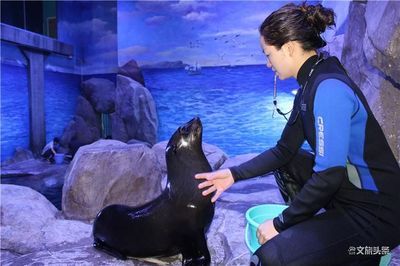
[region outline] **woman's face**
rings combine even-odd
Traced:
[[[269,45],[265,42],[264,38],[261,35],[260,40],[261,46],[263,51],[267,58],[267,67],[272,68],[272,69],[278,76],[281,80],[283,80],[293,76],[291,72],[290,63],[290,59],[288,55],[284,46],[283,46],[278,50],[275,46]]]

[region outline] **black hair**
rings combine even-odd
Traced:
[[[54,139],[53,137],[53,142],[59,143],[60,141],[61,140],[57,137],[55,137]]]
[[[335,14],[332,9],[323,7],[321,4],[313,5],[308,5],[305,1],[302,4],[296,5],[292,3],[287,4],[269,15],[264,21],[259,28],[259,32],[267,44],[274,46],[279,49],[286,43],[290,41],[297,41],[301,44],[303,49],[307,51],[317,49],[325,46],[327,44],[320,35],[322,33],[329,27],[335,26]]]

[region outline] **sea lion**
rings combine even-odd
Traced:
[[[196,117],[177,129],[170,139],[166,148],[166,160],[168,175],[167,186],[160,196],[154,200],[139,207],[132,207],[124,205],[115,205],[107,206],[98,213],[93,225],[94,247],[121,259],[129,257],[159,257],[182,253],[182,265],[209,265],[211,260],[206,241],[205,234],[213,218],[214,212],[214,205],[211,201],[211,195],[204,197],[198,188],[198,184],[202,181],[193,178],[196,173],[212,171],[211,167],[202,150],[202,125],[200,119]]]

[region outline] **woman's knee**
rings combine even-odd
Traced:
[[[250,264],[252,266],[256,266],[277,265],[284,265],[282,260],[280,254],[279,248],[272,242],[274,241],[269,241],[263,245],[258,249],[256,251],[251,257]]]

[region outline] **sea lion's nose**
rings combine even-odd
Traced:
[[[191,121],[191,125],[192,124],[197,127],[201,127],[202,124],[200,118],[198,116],[194,117]]]

